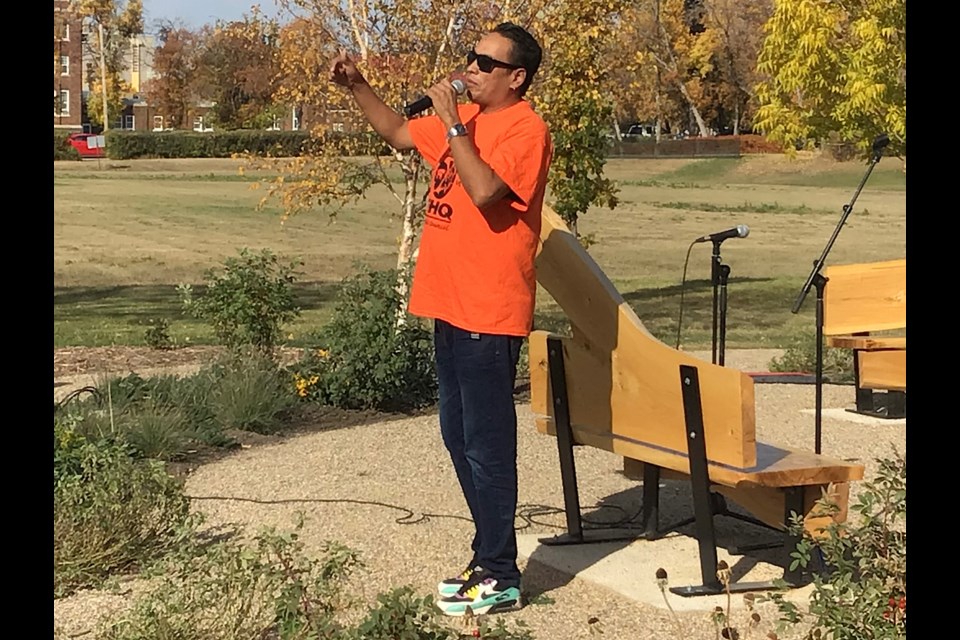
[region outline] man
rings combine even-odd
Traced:
[[[344,51],[333,60],[330,80],[348,89],[377,133],[398,150],[416,148],[433,169],[428,205],[408,308],[413,315],[433,319],[439,392],[440,428],[475,526],[471,560],[461,575],[440,582],[438,606],[447,615],[463,615],[468,608],[476,615],[519,608],[521,604],[514,519],[517,502],[517,419],[513,396],[517,363],[522,342],[531,331],[536,289],[534,265],[552,145],[547,127],[523,97],[541,63],[541,47],[525,29],[505,22],[483,36],[468,55],[464,81],[471,104],[457,105],[457,91],[446,79],[427,89],[435,114],[407,121],[386,105],[373,91]]]

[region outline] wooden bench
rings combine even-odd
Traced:
[[[906,258],[886,261],[829,266],[824,270],[823,311],[822,330],[826,346],[852,350],[856,393],[856,412],[884,418],[901,418],[906,414]]]
[[[718,510],[718,496],[728,497],[756,517],[757,521],[784,532],[792,512],[805,518],[804,527],[813,534],[821,531],[827,520],[812,513],[815,502],[828,490],[841,508],[836,518],[845,519],[850,482],[863,478],[864,466],[829,457],[756,441],[754,382],[746,373],[707,362],[670,347],[653,337],[557,214],[545,207],[537,265],[538,281],[563,309],[573,328],[569,338],[534,330],[529,339],[531,403],[539,432],[557,436],[567,520],[567,534],[540,541],[546,544],[570,544],[608,539],[602,536],[589,541],[581,528],[572,449],[574,445],[593,446],[623,456],[625,475],[644,480],[644,538],[654,538],[662,533],[656,520],[659,478],[688,478],[693,485],[703,585],[674,591],[684,596],[718,592],[712,521]],[[744,585],[742,591],[773,586]]]

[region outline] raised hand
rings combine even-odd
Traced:
[[[349,57],[345,50],[341,49],[336,57],[332,60],[329,75],[329,79],[334,83],[348,88],[361,83],[366,81],[356,66],[355,62]]]

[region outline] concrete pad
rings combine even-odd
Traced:
[[[855,413],[844,408],[823,408],[821,414],[823,418],[827,418],[867,425],[906,425],[906,418],[882,418]],[[809,415],[815,415],[815,409],[805,409],[800,412]]]
[[[530,562],[539,562],[569,575],[601,586],[636,601],[666,610],[711,612],[717,607],[727,608],[727,594],[684,597],[669,591],[676,587],[695,587],[702,584],[698,541],[690,535],[674,533],[653,541],[641,540],[564,545],[544,545],[538,541],[542,534],[518,535],[518,552]],[[765,583],[783,577],[783,567],[763,562],[744,555],[732,555],[722,548],[717,548],[717,560],[724,560],[731,568],[732,581],[736,583],[758,582]],[[808,602],[813,585],[789,591],[784,598],[797,602]],[[666,601],[657,583],[656,573],[660,567],[667,571]],[[730,599],[731,610],[738,610],[745,607],[742,593],[733,593]],[[753,595],[760,597],[771,590],[756,590]]]

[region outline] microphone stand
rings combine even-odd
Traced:
[[[723,366],[725,361],[725,344],[727,300],[727,282],[731,267],[722,263],[722,259],[720,255],[720,245],[723,240],[713,240],[713,251],[711,261],[711,278],[713,289],[712,324],[712,363]]]
[[[815,286],[817,292],[816,315],[816,367],[815,378],[816,382],[815,417],[815,454],[821,454],[823,364],[822,359],[823,325],[823,293],[827,280],[821,273],[827,256],[853,208],[855,202],[873,170],[882,157],[882,151],[889,143],[889,139],[884,133],[874,140],[872,147],[872,155],[867,170],[849,203],[843,206],[840,220],[818,260],[814,262],[813,268],[802,288],[791,312],[798,313],[811,286]]]

